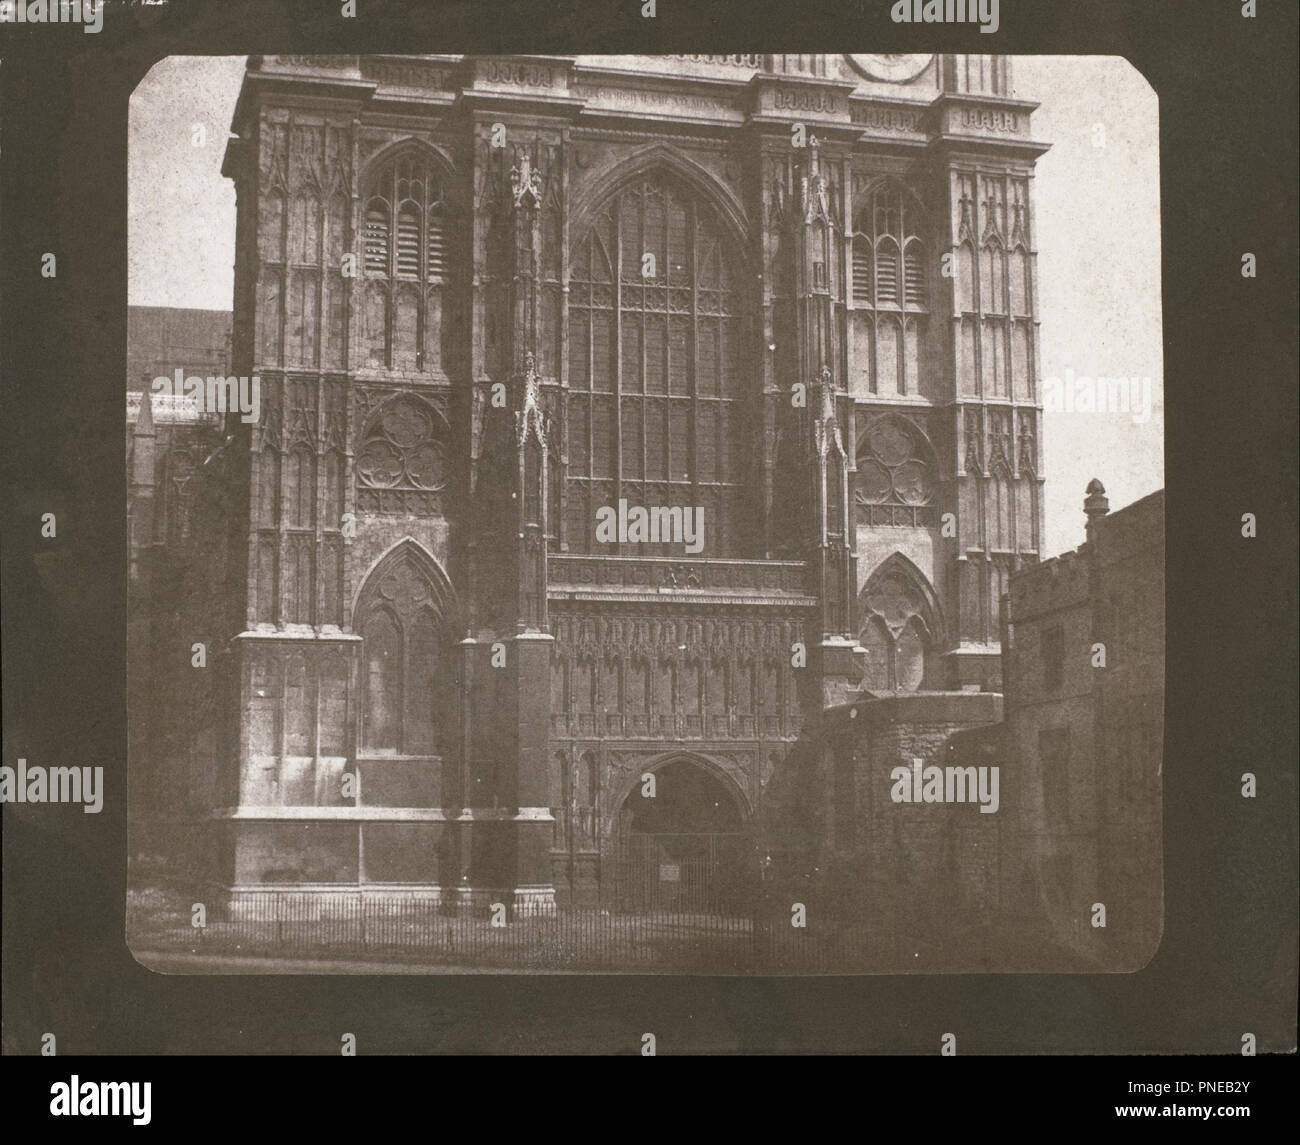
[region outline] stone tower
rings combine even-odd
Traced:
[[[620,898],[622,871],[655,840],[706,834],[753,841],[779,821],[786,760],[805,723],[851,695],[998,688],[998,601],[1012,569],[1039,556],[1042,508],[1033,231],[1031,104],[1011,97],[1008,61],[993,56],[424,56],[251,57],[224,167],[238,198],[233,372],[262,379],[261,423],[232,427],[232,520],[214,541],[232,547],[230,652],[221,669],[227,715],[217,803],[205,817],[210,876],[237,900],[253,889],[417,895],[473,909],[498,900],[519,914]],[[602,540],[594,526],[601,510],[643,510],[666,530]],[[638,793],[648,773],[681,799],[647,807]],[[678,531],[688,508],[704,523],[697,547]]]

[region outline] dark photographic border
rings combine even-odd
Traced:
[[[1249,19],[1236,3],[1004,0],[995,37],[969,27],[892,25],[887,2],[659,1],[656,20],[642,19],[639,3],[360,0],[360,18],[341,19],[337,1],[178,3],[111,8],[98,36],[71,25],[0,28],[0,241],[3,245],[3,597],[4,763],[22,756],[102,764],[111,797],[96,817],[56,808],[35,825],[4,814],[3,1052],[34,1055],[59,1009],[78,1014],[60,1054],[337,1054],[341,1031],[354,1031],[367,1053],[640,1053],[642,1031],[656,1030],[660,1054],[758,1052],[937,1054],[943,1031],[961,1029],[963,1054],[1239,1053],[1243,1032],[1254,1032],[1260,1052],[1294,1051],[1297,935],[1296,456],[1296,25],[1294,5],[1266,3]],[[738,979],[634,976],[158,976],[137,965],[125,945],[126,824],[124,379],[126,346],[126,156],[128,96],[149,68],[165,55],[419,51],[636,52],[763,49],[778,44],[800,51],[854,47],[1126,56],[1160,94],[1168,622],[1165,751],[1165,937],[1153,962],[1135,975],[933,976]],[[58,251],[58,278],[40,277],[41,252]],[[1259,797],[1241,798],[1242,772],[1258,775]],[[1241,277],[1241,253],[1258,255],[1258,278]],[[60,521],[56,540],[39,538],[44,512]],[[1258,537],[1241,537],[1242,513],[1256,514]]]

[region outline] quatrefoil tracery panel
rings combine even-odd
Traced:
[[[437,492],[446,486],[446,462],[443,444],[445,427],[436,411],[415,399],[401,398],[384,406],[371,421],[363,435],[357,456],[356,468],[359,485],[364,488],[424,492]]]

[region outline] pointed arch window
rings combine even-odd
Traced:
[[[900,187],[886,183],[869,194],[867,201],[858,209],[853,240],[853,294],[855,303],[875,308],[927,311],[929,295],[926,269],[922,211],[912,196]]]
[[[367,274],[393,278],[424,281],[431,284],[442,283],[444,274],[444,216],[445,188],[441,170],[429,156],[416,152],[407,152],[387,164],[368,179],[365,202],[364,259]]]
[[[359,306],[364,319],[361,332],[362,358],[369,366],[408,371],[441,373],[444,356],[444,286],[449,280],[448,246],[447,174],[435,155],[412,143],[365,177],[362,188],[362,262],[366,280]]]
[[[373,571],[364,588],[356,612],[355,627],[362,638],[363,668],[360,741],[363,752],[423,756],[439,754],[448,722],[447,714],[450,692],[444,664],[449,643],[446,637],[445,604],[442,592],[416,558],[401,552]]]
[[[739,259],[711,207],[665,171],[653,170],[628,182],[615,192],[574,247],[571,261],[569,327],[569,456],[566,487],[567,541],[576,551],[681,555],[684,546],[660,543],[596,544],[595,513],[625,497],[630,506],[704,507],[706,555],[741,555],[747,453],[743,402],[746,377]]]
[[[884,397],[935,396],[935,382],[923,368],[923,347],[926,343],[930,295],[923,210],[914,195],[902,185],[886,181],[869,190],[855,211],[852,244],[853,305],[852,332],[855,366],[852,387],[858,393]]]
[[[922,688],[931,672],[930,660],[936,643],[935,620],[929,594],[918,581],[916,574],[897,558],[891,558],[874,573],[859,598],[859,642],[867,651],[863,685],[869,692],[914,691]]]

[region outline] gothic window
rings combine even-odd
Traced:
[[[446,251],[447,240],[446,185],[442,166],[428,153],[409,147],[369,176],[364,185],[362,219],[363,268],[368,279],[365,334],[368,360],[375,365],[404,370],[425,371],[438,368],[441,362],[442,286],[448,275]]]
[[[440,507],[439,494],[446,484],[445,423],[437,411],[416,397],[402,396],[385,403],[371,418],[362,433],[355,463],[358,507],[368,512],[436,512]]]
[[[883,396],[916,395],[923,393],[927,380],[921,376],[920,348],[924,340],[929,301],[923,213],[917,200],[903,187],[886,181],[869,194],[856,212],[852,249],[853,300],[858,310],[852,317],[856,370],[855,391]]]
[[[444,270],[444,208],[445,196],[442,174],[431,158],[420,153],[406,152],[371,177],[364,209],[364,262],[367,273],[393,278],[416,279],[431,283],[443,282]]]
[[[928,289],[925,270],[924,241],[920,234],[924,221],[919,205],[905,190],[892,184],[884,184],[875,190],[857,212],[853,249],[854,300],[860,304],[880,308],[903,308],[922,311],[928,307]]]
[[[446,647],[443,595],[417,558],[401,550],[373,571],[362,593],[354,623],[363,640],[361,746],[367,751],[408,755],[438,754],[450,694],[443,670]]]
[[[662,542],[596,546],[596,510],[625,498],[630,506],[704,507],[704,552],[709,555],[739,555],[741,540],[738,528],[746,470],[744,423],[745,366],[742,354],[741,279],[735,255],[708,206],[662,173],[650,173],[630,182],[614,195],[573,249],[570,288],[568,543],[577,551],[682,554],[683,545]]]
[[[855,494],[859,523],[867,525],[932,525],[936,522],[935,491],[937,476],[935,455],[923,433],[906,419],[892,415],[884,415],[871,424],[859,440],[857,451],[857,474]]]
[[[921,688],[927,675],[928,662],[935,643],[935,620],[929,594],[916,575],[899,557],[886,562],[873,575],[859,598],[860,619],[859,642],[867,651],[863,685],[869,692],[915,691]]]

